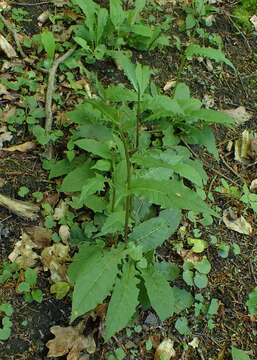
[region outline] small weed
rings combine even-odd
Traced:
[[[17,288],[17,292],[23,294],[24,298],[25,301],[31,303],[29,302],[35,301],[39,303],[41,303],[43,299],[43,294],[41,290],[36,287],[37,281],[37,274],[36,270],[29,268],[25,270],[24,275],[24,281],[20,282]]]

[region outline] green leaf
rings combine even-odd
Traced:
[[[83,187],[82,187],[80,199],[81,204],[84,204],[90,195],[92,195],[96,193],[96,192],[103,191],[104,189],[105,178],[102,175],[96,174],[96,176],[85,180]]]
[[[7,340],[10,336],[11,335],[11,331],[12,323],[8,317],[4,317],[2,320],[3,327],[0,327],[0,340],[3,341]]]
[[[196,253],[201,253],[208,247],[208,243],[204,240],[196,238],[197,239],[188,237],[190,238],[187,239],[189,245],[191,245],[193,246],[191,250]]]
[[[39,289],[33,289],[31,292],[32,299],[37,302],[40,303],[42,302],[43,298],[43,294],[41,290]]]
[[[232,355],[232,359],[235,360],[251,360],[251,359],[246,352],[237,348],[233,346],[232,345],[231,351]]]
[[[136,73],[136,67],[130,60],[127,56],[120,52],[118,52],[115,56],[115,58],[118,64],[122,69],[129,80],[133,86],[136,91],[138,92],[139,89],[138,84]]]
[[[94,263],[85,261],[84,267],[80,270],[75,284],[72,301],[72,312],[71,321],[75,320],[78,316],[82,315],[93,309],[107,297],[113,286],[118,270],[118,266],[124,254],[120,249],[113,249],[110,251],[104,251],[104,254]]]
[[[116,29],[120,29],[119,28],[123,23],[126,17],[126,13],[123,10],[122,6],[122,2],[119,0],[110,0],[110,17],[111,21]]]
[[[180,83],[176,85],[174,96],[174,99],[179,100],[186,100],[190,99],[190,90],[188,86],[184,83]]]
[[[4,312],[6,315],[10,317],[13,313],[13,308],[11,304],[7,303],[4,303],[0,305],[0,312]]]
[[[185,289],[181,289],[176,287],[172,287],[173,292],[175,300],[175,307],[174,311],[177,315],[178,314],[184,310],[191,307],[193,303],[193,298],[191,294],[187,291]]]
[[[188,325],[188,320],[184,317],[182,317],[178,319],[177,320],[175,324],[175,327],[178,332],[182,335],[184,335],[186,336],[191,334],[191,331]]]
[[[56,46],[55,39],[53,33],[49,31],[44,31],[41,35],[41,41],[44,48],[47,53],[49,59],[52,60],[53,60],[55,54]]]
[[[100,171],[104,171],[105,172],[110,171],[111,167],[111,162],[107,160],[97,160],[94,166],[91,167],[91,169],[95,169]]]
[[[81,191],[82,188],[86,179],[91,177],[95,174],[94,173],[91,169],[92,163],[93,162],[87,161],[83,164],[82,164],[70,172],[64,179],[60,189],[61,192],[74,192]]]
[[[137,63],[135,72],[136,78],[138,84],[138,88],[141,96],[143,95],[145,91],[148,86],[150,81],[151,71],[149,67],[147,66],[142,65],[138,63]]]
[[[30,286],[29,284],[25,282],[21,282],[18,286],[17,288],[17,292],[20,293],[29,292],[30,290]]]
[[[207,123],[214,123],[226,125],[231,125],[235,122],[234,121],[230,116],[225,113],[210,109],[206,109],[202,108],[202,109],[195,110],[191,112],[191,115]]]
[[[197,213],[201,212],[216,215],[200,197],[193,191],[184,185],[183,183],[176,180],[165,180],[161,181],[141,178],[137,179],[132,179],[131,189],[131,193],[135,194],[140,197],[141,196],[151,202],[155,204],[160,205],[164,208],[174,208],[191,210]]]
[[[191,129],[189,134],[187,136],[188,142],[192,144],[197,144],[205,146],[209,153],[210,153],[214,156],[217,161],[219,158],[218,150],[216,146],[216,142],[214,134],[211,128],[209,127],[205,127],[203,128],[195,128]]]
[[[110,214],[107,218],[101,230],[100,234],[96,235],[98,236],[102,236],[110,233],[113,234],[121,231],[124,229],[125,221],[125,211],[121,210],[123,211],[117,211]]]
[[[96,36],[96,40],[97,44],[99,43],[103,36],[108,19],[108,13],[107,9],[101,7],[97,13],[97,21]]]
[[[58,281],[60,282],[57,282],[52,285],[51,286],[50,290],[51,294],[55,294],[56,299],[62,300],[68,293],[70,289],[70,287],[69,283],[62,281]]]
[[[192,286],[194,285],[194,280],[193,282],[194,275],[193,271],[189,270],[184,270],[182,275],[183,279],[187,285]]]
[[[178,277],[180,272],[179,268],[176,264],[169,262],[165,261],[161,261],[154,264],[154,265],[158,271],[162,273],[167,281],[173,281]]]
[[[85,206],[90,209],[94,211],[95,212],[101,212],[106,209],[108,204],[106,200],[102,197],[95,195],[91,195],[89,196],[88,196],[85,202]]]
[[[25,275],[25,282],[29,284],[32,287],[36,284],[37,280],[37,273],[35,269],[28,268],[27,270],[26,268]]]
[[[166,240],[175,232],[179,225],[181,220],[181,212],[176,209],[169,209],[162,212],[159,217],[154,218],[147,220],[139,225],[135,226],[132,232],[129,236],[129,241],[133,241],[138,245],[142,245],[143,253],[154,249],[161,245]]]
[[[153,308],[156,312],[161,320],[163,321],[169,317],[172,316],[175,310],[175,297],[172,289],[162,273],[161,273],[153,267],[150,267],[142,272],[142,275],[150,302]]]
[[[77,36],[76,36],[73,38],[75,42],[81,46],[85,51],[89,52],[91,51],[90,47],[87,42],[86,40],[81,37]]]
[[[235,68],[231,61],[227,59],[223,52],[221,50],[209,47],[201,47],[200,45],[196,44],[190,44],[187,48],[185,54],[187,58],[187,59],[191,59],[193,56],[204,57],[214,60],[218,62],[223,62],[234,69],[235,71]]]
[[[117,279],[109,305],[106,317],[106,326],[104,336],[105,340],[107,340],[113,336],[117,332],[124,328],[128,323],[132,317],[135,312],[138,302],[139,288],[138,290],[137,284],[139,283],[139,279],[136,277],[137,273],[133,264],[125,264],[123,267],[123,271],[120,279]]]
[[[112,158],[111,153],[109,149],[107,144],[103,143],[100,142],[93,139],[80,139],[75,142],[76,145],[82,149],[88,152],[101,157],[105,159],[110,159]]]
[[[197,272],[194,277],[194,282],[196,286],[200,289],[202,289],[206,287],[207,287],[208,283],[208,277],[204,274],[200,274],[202,273]]]
[[[124,87],[125,86],[118,84],[120,85],[113,86],[109,86],[109,87],[105,89],[104,93],[107,100],[109,100],[113,102],[134,102],[138,101],[138,97],[136,92],[133,90],[128,89]]]
[[[207,314],[210,316],[216,315],[218,312],[220,304],[218,299],[214,298],[211,301],[211,302],[208,309]]]
[[[194,268],[199,272],[203,274],[207,274],[209,273],[211,269],[211,265],[210,263],[206,257],[203,258],[203,259],[195,263],[194,264]]]
[[[254,290],[249,294],[249,297],[246,304],[247,304],[249,314],[252,315],[257,315],[257,285]]]

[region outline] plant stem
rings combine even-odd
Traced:
[[[111,212],[114,212],[116,196],[116,191],[114,178],[115,168],[115,161],[113,153],[112,154],[112,174],[113,172],[112,181],[112,191],[111,208]]]
[[[140,110],[141,112],[140,105],[140,100],[141,98],[140,91],[138,88],[138,94],[137,107],[136,124],[136,138],[135,149],[137,149],[139,145],[139,137],[140,121]]]
[[[125,220],[124,231],[125,235],[124,237],[126,242],[128,241],[129,223],[130,214],[131,210],[131,196],[129,193],[131,185],[131,165],[127,140],[126,136],[123,136],[125,135],[121,133],[121,137],[123,142],[124,147],[125,155],[127,170],[127,188],[126,190],[128,194],[126,195],[125,210]]]

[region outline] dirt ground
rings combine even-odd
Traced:
[[[244,236],[227,229],[221,220],[216,220],[214,224],[202,230],[206,240],[212,235],[229,244],[235,243],[240,245],[241,255],[237,256],[232,255],[225,259],[218,256],[217,248],[210,246],[207,251],[207,256],[212,265],[208,287],[201,292],[207,299],[216,298],[222,303],[215,321],[216,327],[210,331],[203,315],[195,319],[193,306],[187,314],[193,337],[199,338],[200,342],[198,349],[182,347],[186,340],[174,328],[175,317],[161,324],[151,311],[141,311],[129,331],[123,331],[107,344],[97,337],[97,352],[89,359],[106,359],[110,350],[120,347],[126,352],[126,359],[153,359],[154,350],[145,351],[145,341],[150,337],[154,341],[168,337],[174,340],[177,353],[176,359],[191,360],[216,360],[231,359],[228,350],[232,341],[239,348],[250,350],[251,359],[257,359],[257,332],[256,321],[252,321],[247,314],[246,301],[249,293],[257,283],[257,249],[256,236],[257,222],[256,215],[252,215],[251,222],[255,230],[252,236]],[[244,128],[257,131],[257,80],[256,37],[237,30],[229,15],[219,15],[210,31],[220,34],[224,43],[224,50],[239,72],[233,73],[225,69],[221,72],[211,71],[206,67],[206,62],[193,61],[183,70],[181,77],[190,87],[193,94],[200,99],[209,94],[214,100],[214,106],[221,110],[242,105],[253,115],[252,120],[242,126],[228,130],[217,127],[216,132],[219,148],[222,158],[219,162],[215,161],[205,152],[196,153],[202,160],[209,176],[209,182],[207,186],[211,190],[218,186],[221,176],[242,187],[244,181],[249,183],[257,177],[256,164],[250,167],[245,167],[235,162],[233,153],[226,150],[228,142],[237,138]],[[65,300],[56,300],[49,292],[48,274],[41,271],[40,276],[40,286],[45,295],[42,304],[32,303],[28,305],[16,291],[16,281],[10,281],[0,287],[0,302],[10,302],[14,308],[12,334],[8,341],[0,342],[0,360],[48,360],[45,344],[51,338],[50,327],[54,325],[69,325],[70,303],[69,298]],[[42,191],[50,193],[54,190],[54,184],[48,180],[48,176],[41,166],[41,149],[37,148],[32,152],[20,155],[16,153],[12,154],[0,153],[0,178],[5,180],[0,190],[1,193],[14,198],[20,186],[25,184],[33,191]],[[134,54],[142,62],[155,68],[155,80],[162,88],[169,79],[175,78],[178,70],[179,57],[173,47],[150,54]],[[0,263],[6,260],[20,236],[22,229],[30,223],[17,217],[0,206]],[[38,31],[36,18],[48,5],[24,7],[30,12],[32,21],[25,26],[27,33],[34,33]],[[91,66],[107,84],[113,76],[113,71],[106,71],[102,63]],[[215,203],[223,209],[229,204],[239,206],[236,200],[227,199],[215,193]],[[168,258],[180,260],[167,243]],[[29,134],[21,131],[19,140],[29,140]],[[234,4],[228,2],[224,10],[229,14]],[[177,34],[176,20],[171,30],[171,34]],[[114,67],[113,63],[105,62],[108,68]],[[181,16],[178,9],[172,16]],[[27,320],[26,326],[22,325],[24,320]],[[17,136],[12,142],[17,142]]]

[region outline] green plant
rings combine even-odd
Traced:
[[[90,237],[80,240],[79,252],[75,255],[68,271],[70,280],[74,287],[72,303],[72,320],[94,308],[112,293],[107,313],[104,337],[108,339],[128,324],[140,302],[146,306],[151,305],[162,321],[192,305],[192,296],[185,290],[170,286],[166,266],[160,266],[155,257],[155,250],[175,232],[181,220],[181,209],[207,213],[211,216],[216,216],[215,212],[209,207],[193,189],[183,183],[183,178],[192,187],[202,189],[208,179],[200,161],[190,159],[191,155],[187,148],[181,145],[181,140],[205,145],[210,152],[216,154],[215,140],[209,125],[214,122],[230,125],[232,120],[225,114],[203,108],[200,101],[191,97],[188,87],[184,84],[178,84],[173,98],[159,94],[158,90],[150,81],[151,70],[147,66],[135,65],[121,53],[116,56],[116,60],[131,83],[133,90],[119,85],[104,89],[101,84],[97,83],[99,98],[88,100],[69,113],[69,118],[78,125],[68,143],[69,159],[48,163],[51,178],[66,174],[59,191],[72,194],[69,203],[74,209],[89,208],[93,213],[93,223],[95,227]],[[203,264],[197,264],[197,272],[206,276],[207,271]],[[84,153],[78,156],[78,149]]]
[[[253,26],[250,21],[250,17],[255,14],[257,5],[257,0],[241,0],[241,2],[237,5],[233,11],[233,14],[236,19],[237,22],[241,25],[247,30],[252,30]]]
[[[233,346],[232,345],[231,352],[232,356],[232,360],[251,360],[247,353],[244,351]]]
[[[256,315],[257,315],[257,286],[256,286],[249,295],[249,297],[246,304],[247,304],[249,314],[253,316]]]
[[[185,28],[187,31],[196,28],[200,28],[200,25],[203,24],[206,26],[208,26],[212,25],[209,15],[213,14],[218,12],[218,8],[212,5],[210,5],[208,1],[204,0],[193,0],[191,5],[189,6],[185,6],[184,9],[185,10],[187,14],[185,24]]]
[[[167,30],[169,20],[162,24],[152,27],[140,18],[140,14],[145,6],[145,0],[135,0],[134,9],[124,10],[122,0],[110,0],[109,11],[105,8],[101,7],[92,0],[85,2],[82,0],[73,0],[74,5],[78,6],[83,12],[86,17],[83,25],[76,25],[73,27],[74,31],[74,41],[81,46],[88,62],[92,62],[111,56],[113,50],[119,50],[125,46],[143,50],[151,50],[159,46],[165,46],[169,45],[169,37],[163,34],[163,30]]]
[[[4,284],[6,282],[10,279],[12,278],[16,279],[18,276],[18,267],[16,263],[14,263],[4,262],[1,267],[0,278],[0,284]]]
[[[17,292],[23,294],[25,302],[29,302],[36,301],[36,302],[41,303],[43,298],[43,294],[41,290],[36,287],[37,281],[37,273],[35,269],[34,269],[29,268],[25,270],[24,275],[24,281],[20,282],[17,288]]]
[[[26,187],[26,186],[22,186],[19,188],[18,195],[23,198],[24,197],[26,197],[29,193],[30,192],[29,188]]]
[[[10,318],[13,312],[13,308],[10,304],[6,303],[0,305],[0,314],[3,313],[5,314],[1,320],[2,324],[2,325],[0,328],[0,340],[3,341],[8,340],[11,334],[12,322]]]

